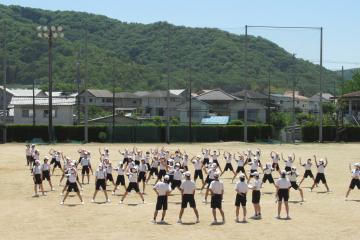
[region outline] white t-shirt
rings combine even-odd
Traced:
[[[97,169],[95,173],[96,178],[99,179],[105,179],[106,175],[106,171],[102,169]]]
[[[148,168],[146,164],[144,164],[140,163],[139,168],[138,167],[139,172],[144,172],[148,171]]]
[[[324,164],[318,164],[317,167],[318,173],[324,173],[325,168]]]
[[[215,179],[214,174],[218,172],[218,170],[216,169],[210,168],[208,171],[209,180],[210,179]]]
[[[196,160],[193,162],[195,170],[201,170],[202,166],[202,165],[201,161],[197,160]]]
[[[256,180],[254,180],[253,184],[253,188],[251,189],[255,190],[258,190],[258,192],[261,188],[262,183],[260,179]]]
[[[272,158],[272,162],[274,163],[278,163],[279,161],[279,157],[275,156],[270,157]]]
[[[76,175],[76,171],[75,170],[71,170],[69,174],[68,179],[70,183],[75,183],[76,181],[77,176]]]
[[[354,169],[353,169],[351,173],[352,178],[358,179],[360,176],[360,170]]]
[[[42,171],[49,171],[50,167],[51,166],[47,163],[43,163],[41,167],[42,169]]]
[[[240,159],[236,160],[237,162],[237,166],[240,167],[244,167],[245,162],[244,159]]]
[[[111,165],[106,165],[106,173],[108,174],[112,174],[112,171],[113,169]]]
[[[136,183],[138,179],[138,173],[134,172],[136,173],[129,173],[129,182],[133,182],[131,183],[135,182]]]
[[[35,165],[33,168],[33,174],[41,174],[42,170],[42,166],[40,165]]]
[[[263,170],[264,170],[264,174],[267,174],[268,175],[272,173],[273,169],[272,167],[267,165]]]
[[[229,156],[225,157],[226,163],[230,163],[231,165],[232,157],[230,154]]]
[[[89,166],[89,159],[87,158],[83,158],[85,157],[81,158],[81,161],[80,162],[83,167],[85,166]]]
[[[257,170],[257,169],[259,166],[259,161],[257,160],[253,160],[251,163],[251,170]]]
[[[158,168],[159,165],[159,161],[157,160],[153,160],[151,164],[151,168]]]
[[[304,170],[311,170],[312,164],[313,163],[309,163],[307,162],[301,165],[306,169]]]
[[[32,155],[31,150],[30,148],[26,148],[25,150],[26,154],[26,156],[31,156]]]
[[[184,156],[183,161],[183,166],[188,166],[188,157],[186,156]]]
[[[209,187],[209,189],[211,189],[214,194],[222,194],[223,190],[224,190],[224,186],[223,182],[216,180],[214,181],[212,181]]]
[[[118,175],[124,175],[124,169],[120,167],[119,167],[117,171]]]
[[[191,180],[184,180],[179,188],[183,190],[183,194],[194,194],[194,192],[196,188],[195,182]]]
[[[275,184],[279,189],[287,189],[291,187],[291,184],[289,180],[285,178],[281,178],[277,180]]]
[[[292,182],[296,182],[296,178],[300,175],[298,173],[294,172],[290,172],[289,177],[289,181]]]
[[[169,184],[164,182],[158,182],[154,187],[154,189],[156,189],[159,195],[159,196],[163,196],[167,195],[168,194],[166,193],[171,191],[171,188]]]
[[[238,193],[245,193],[245,195],[248,191],[248,186],[245,182],[245,181],[243,182],[237,182],[235,186],[235,191]]]
[[[181,180],[182,178],[182,171],[179,169],[175,169],[174,174],[174,180]]]
[[[285,160],[285,166],[287,167],[291,167],[293,163],[293,162],[289,160]]]

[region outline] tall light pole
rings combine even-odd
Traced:
[[[248,79],[247,62],[248,44],[248,25],[245,25],[245,58],[244,56],[245,62],[245,70],[244,68],[245,73],[245,77],[244,92],[245,96],[244,99],[245,103],[244,101],[244,142],[247,142],[248,136],[247,138],[248,130],[247,132],[248,128],[247,110],[247,103],[248,99],[247,94],[247,88],[246,84],[248,83]]]
[[[3,25],[3,49],[3,132],[3,143],[6,143],[6,138],[7,136],[6,129],[7,109],[6,87],[7,81],[7,55],[6,36],[6,25],[4,20]]]
[[[48,40],[48,90],[49,94],[48,99],[49,99],[48,106],[48,124],[49,142],[54,142],[53,123],[53,118],[52,111],[53,113],[52,98],[53,83],[52,78],[52,53],[53,39],[56,38],[62,38],[64,37],[63,30],[62,26],[53,26],[49,27],[45,26],[39,26],[37,27],[38,33],[39,38],[44,38]]]
[[[76,75],[77,93],[77,120],[76,124],[79,125],[80,123],[80,99],[79,95],[80,91],[80,86],[81,82],[80,75],[80,50],[77,54],[76,69]]]
[[[188,88],[189,106],[189,137],[189,141],[191,144],[192,140],[192,78],[191,65],[189,65],[189,84]]]
[[[115,140],[115,79],[115,64],[113,61],[112,66],[112,86],[112,116],[113,114],[112,121],[112,142],[116,141]]]
[[[292,61],[293,59],[292,74],[292,126],[292,142],[295,143],[295,127],[296,123],[295,108],[295,88],[296,84],[295,77],[295,58],[296,54],[293,54]]]
[[[169,144],[170,144],[170,24],[168,28],[167,43],[167,98],[166,109],[167,107],[166,114],[167,119],[166,132],[166,143]]]
[[[85,67],[84,86],[85,91],[84,98],[84,142],[87,143],[88,141],[88,99],[86,91],[87,91],[88,70],[88,31],[86,27],[85,36]]]
[[[320,110],[320,117],[319,136],[319,142],[322,143],[323,141],[323,109],[322,88],[322,78],[323,58],[323,29],[321,26],[320,31],[320,85],[320,100],[319,104]]]

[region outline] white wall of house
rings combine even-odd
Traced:
[[[110,97],[96,97],[89,93],[89,92],[86,91],[79,95],[80,99],[80,104],[83,105],[85,104],[85,99],[87,96],[87,101],[88,105],[91,105],[101,107],[112,107],[112,98]]]
[[[266,122],[266,110],[264,106],[260,104],[252,102],[248,102],[247,104],[248,114],[248,121],[251,122]],[[240,119],[242,120],[243,118],[245,103],[244,101],[236,101],[232,103],[231,103],[229,107],[230,109],[230,120]]]
[[[73,105],[65,105],[63,106],[53,106],[53,125],[73,125]],[[26,105],[24,106],[18,105],[14,107],[14,124],[32,124],[33,118],[33,113],[31,105]],[[48,110],[48,106],[41,106],[37,105],[35,111],[35,120],[37,125],[48,125],[48,116],[47,114]]]
[[[199,101],[192,101],[192,122],[196,123],[200,123],[202,119],[203,118],[209,115],[209,105],[206,104]],[[188,123],[189,121],[189,101],[178,106],[178,110],[180,122],[183,123]]]
[[[115,106],[117,107],[130,108],[135,107],[139,107],[141,104],[141,99],[131,98],[115,98]]]
[[[151,116],[166,116],[167,102],[167,98],[165,97],[158,98],[150,97],[146,97],[146,96],[141,98],[141,104],[145,111],[145,114],[149,114]],[[179,117],[179,113],[177,110],[177,106],[183,103],[183,98],[180,98],[170,97],[169,108],[170,116],[173,117]]]

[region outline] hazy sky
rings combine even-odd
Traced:
[[[360,0],[354,0],[249,0],[126,0],[7,0],[0,0],[0,2],[7,5],[11,4],[51,10],[73,10],[100,14],[126,22],[151,23],[158,21],[167,21],[173,24],[194,27],[213,27],[239,34],[244,34],[244,25],[306,26],[324,27],[324,65],[331,69],[340,69],[342,64],[347,68],[360,67]],[[319,55],[319,32],[314,30],[276,30],[256,29],[250,28],[248,34],[259,35],[275,42],[288,51],[294,53],[299,57],[318,63]]]

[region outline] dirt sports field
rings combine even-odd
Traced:
[[[56,191],[48,192],[48,196],[33,197],[33,182],[29,171],[25,165],[25,149],[23,144],[8,144],[0,146],[0,180],[1,184],[0,201],[0,239],[77,239],[158,239],[278,239],[358,239],[360,223],[360,191],[354,190],[346,202],[344,197],[350,181],[348,164],[360,161],[360,144],[311,144],[291,145],[247,144],[231,142],[231,143],[192,144],[170,145],[169,150],[175,150],[178,146],[192,155],[200,154],[201,147],[206,147],[234,152],[250,148],[254,150],[258,147],[262,150],[262,163],[269,161],[269,150],[283,152],[286,156],[293,152],[304,160],[315,153],[318,158],[328,156],[329,164],[325,172],[332,193],[326,193],[322,184],[312,192],[308,191],[312,183],[309,178],[302,184],[306,201],[300,204],[300,194],[292,189],[290,193],[290,210],[291,220],[275,220],[276,210],[274,187],[268,183],[263,185],[261,200],[263,220],[248,219],[248,223],[234,223],[235,214],[234,201],[235,196],[234,185],[229,181],[232,174],[228,172],[222,176],[225,186],[225,193],[223,206],[227,222],[223,225],[210,225],[212,220],[210,204],[202,204],[203,194],[196,193],[197,204],[200,215],[200,224],[193,224],[195,218],[191,209],[185,210],[182,226],[176,223],[180,207],[180,196],[177,190],[169,198],[169,209],[166,218],[168,224],[164,225],[150,223],[155,206],[155,194],[151,189],[152,185],[147,185],[145,198],[146,204],[140,204],[141,200],[136,194],[131,193],[122,205],[118,204],[120,196],[112,196],[109,190],[111,203],[89,203],[94,190],[94,179],[91,175],[90,185],[85,185],[83,193],[85,204],[80,206],[78,197],[69,197],[64,206],[60,205],[59,184],[59,169],[52,178]],[[70,145],[52,146],[75,158],[79,158],[76,149],[83,147],[92,152],[93,165],[95,165],[99,147],[104,148],[104,144]],[[128,144],[108,144],[112,161],[117,163],[121,158],[117,150],[133,146]],[[253,216],[253,207],[251,203],[251,195],[248,195],[248,217]],[[50,146],[42,144],[39,148],[42,158],[48,151]],[[155,146],[154,144],[136,144],[138,148],[146,150]],[[96,201],[105,201],[104,195],[99,191]],[[296,166],[302,175],[303,169],[297,162]],[[44,183],[45,189],[49,189],[47,182]],[[225,165],[222,157],[220,164]],[[277,178],[277,172],[272,174]]]

